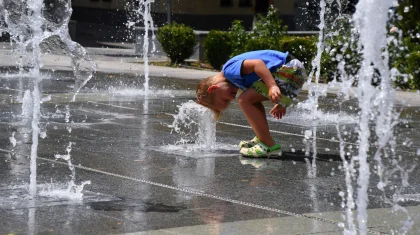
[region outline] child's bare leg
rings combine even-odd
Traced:
[[[264,106],[262,105],[262,101],[269,100],[262,95],[257,93],[254,89],[248,89],[242,93],[238,98],[238,103],[244,113],[246,118],[248,122],[251,126],[259,140],[267,146],[271,147],[275,144],[270,134]]]

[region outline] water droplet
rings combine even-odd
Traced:
[[[304,134],[305,138],[305,139],[309,139],[312,135],[312,131],[310,130],[305,130]]]

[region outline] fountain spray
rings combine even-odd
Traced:
[[[30,179],[29,192],[32,197],[36,197],[37,193],[36,185],[38,141],[40,136],[41,96],[40,83],[43,79],[40,71],[43,66],[41,56],[43,50],[50,51],[61,51],[70,56],[72,61],[73,70],[75,77],[75,91],[72,101],[74,101],[77,94],[80,90],[90,79],[94,71],[96,71],[96,66],[87,55],[83,47],[70,39],[68,25],[72,11],[70,0],[55,0],[53,4],[45,5],[43,0],[11,1],[13,0],[0,0],[0,11],[2,16],[0,19],[0,33],[6,32],[10,34],[11,41],[16,43],[20,53],[19,66],[20,74],[24,71],[25,66],[29,67],[28,77],[33,78],[30,93],[30,98],[26,98],[23,107],[28,107],[28,110],[22,111],[32,118],[31,126],[32,128],[32,141],[30,163]],[[32,52],[27,55],[26,51]],[[47,9],[52,6],[55,8]]]
[[[216,122],[214,119],[214,115],[211,110],[191,100],[178,106],[179,109],[178,114],[174,115],[174,119],[173,123],[169,126],[176,133],[180,134],[181,138],[176,144],[185,147],[189,152],[207,150],[215,148],[216,140]],[[189,144],[194,143],[193,146]]]
[[[137,14],[137,15],[142,17],[143,24],[144,24],[143,47],[142,46],[143,50],[142,56],[143,56],[145,83],[144,81],[144,92],[146,97],[149,93],[149,63],[148,59],[149,47],[149,29],[151,29],[152,33],[152,44],[153,46],[152,51],[153,53],[156,49],[155,45],[153,41],[155,39],[153,19],[151,15],[151,4],[155,1],[153,0],[143,0],[138,3],[140,4],[138,8],[133,11]],[[129,21],[128,25],[130,26],[131,24]]]
[[[340,52],[344,54],[347,49],[356,51],[360,59],[360,69],[357,70],[357,74],[349,73],[348,61],[345,55],[337,53],[335,58],[338,62],[338,69],[341,82],[336,84],[341,86],[341,98],[348,99],[353,82],[358,80],[357,97],[359,106],[358,147],[356,156],[352,156],[350,160],[346,158],[351,153],[350,149],[346,151],[345,137],[346,133],[345,126],[336,125],[337,133],[340,144],[340,156],[343,161],[342,169],[345,175],[346,191],[339,193],[343,201],[342,205],[345,210],[343,217],[347,224],[339,223],[344,229],[344,234],[366,234],[368,218],[367,214],[368,196],[368,189],[372,172],[376,173],[380,180],[376,187],[384,192],[384,202],[392,205],[394,210],[401,210],[407,214],[408,219],[399,232],[405,233],[412,226],[412,221],[405,208],[397,204],[401,189],[393,189],[394,193],[393,199],[387,199],[384,189],[389,186],[390,178],[398,174],[402,182],[402,187],[408,186],[408,174],[399,163],[401,157],[396,156],[396,138],[394,134],[394,128],[398,123],[399,114],[395,109],[395,91],[392,86],[396,76],[402,76],[395,68],[389,69],[388,39],[386,26],[390,19],[388,15],[397,2],[392,0],[360,0],[356,7],[356,11],[351,20],[343,20],[352,27],[349,42],[341,42]],[[309,95],[313,110],[317,110],[317,96],[321,93],[314,91],[310,85]],[[322,38],[320,33],[318,45],[318,53],[312,64],[315,68],[319,69],[318,61],[322,52]],[[325,1],[329,6],[334,0],[321,1],[321,9],[320,16],[322,25],[325,14]],[[369,163],[371,158],[376,161],[375,169],[371,169]],[[371,83],[377,78],[379,73],[380,83],[376,87]],[[353,213],[355,207],[357,211],[357,225]],[[315,141],[316,136],[309,132],[310,137]],[[358,49],[354,49],[353,42],[357,42]],[[353,185],[354,181],[358,182],[355,189]],[[391,162],[391,166],[385,166],[387,162]],[[338,30],[332,34],[341,34]],[[337,1],[341,8],[341,0]]]
[[[357,42],[357,51],[361,58],[357,74],[352,75],[346,72],[346,61],[341,54],[335,58],[341,58],[338,64],[339,75],[341,80],[342,98],[348,99],[351,85],[354,81],[358,80],[357,95],[359,107],[358,144],[357,154],[350,159],[346,159],[350,151],[346,153],[344,140],[340,126],[336,126],[340,145],[340,155],[343,161],[342,168],[345,174],[346,192],[339,192],[343,200],[343,207],[345,211],[346,225],[344,229],[344,234],[366,234],[368,218],[367,211],[368,201],[368,189],[372,172],[376,173],[379,178],[378,188],[384,192],[384,202],[392,205],[394,209],[406,212],[408,219],[401,230],[406,231],[411,227],[411,220],[406,210],[394,201],[387,199],[385,189],[389,183],[389,179],[394,173],[399,172],[401,177],[403,187],[408,186],[408,179],[407,172],[398,164],[399,160],[396,156],[396,138],[394,134],[394,127],[399,123],[398,119],[399,115],[394,106],[395,94],[392,84],[398,71],[389,68],[388,38],[386,26],[389,20],[389,12],[396,2],[391,0],[384,1],[368,0],[360,0],[357,5],[355,13],[350,21],[353,25],[350,42],[345,44],[341,50],[343,52],[352,47],[352,43]],[[376,164],[372,170],[369,163],[373,153]],[[357,227],[354,222],[353,211],[357,207]],[[390,170],[384,163],[393,158]],[[373,82],[380,76],[380,81],[376,87]],[[357,188],[353,187],[352,181],[357,181]],[[394,189],[395,194],[399,194],[400,189]]]
[[[67,161],[70,171],[71,169],[70,181],[66,191],[69,195],[73,195],[73,197],[78,198],[82,198],[83,194],[82,195],[82,191],[85,185],[91,183],[91,181],[87,181],[83,182],[80,186],[76,185],[76,173],[75,168],[71,161],[71,155],[70,155],[72,148],[72,142],[69,142],[69,143],[66,149],[66,154],[62,155],[60,154],[56,154],[55,157],[57,159],[62,159],[66,161]]]
[[[309,99],[311,106],[311,115],[313,119],[316,119],[318,110],[318,101],[320,94],[319,87],[318,87],[321,69],[321,56],[324,49],[324,38],[325,18],[326,4],[325,0],[320,0],[320,22],[318,26],[320,30],[318,36],[317,49],[317,53],[315,57],[312,62],[312,69],[308,77],[308,86],[309,90],[308,93]],[[313,126],[312,130],[305,130],[305,141],[307,145],[306,150],[306,154],[309,154],[309,149],[312,148],[313,154],[311,163],[306,162],[311,165],[308,175],[311,179],[312,178],[316,177],[316,157],[317,153],[316,140],[316,136],[317,130],[316,126]],[[315,79],[314,84],[312,81],[315,74]],[[312,147],[308,145],[312,143]]]
[[[393,6],[394,0],[360,0],[356,7],[356,11],[353,17],[355,25],[360,37],[359,46],[363,55],[363,59],[359,73],[358,97],[360,110],[359,133],[359,149],[357,159],[359,164],[357,198],[356,202],[357,206],[357,218],[359,227],[361,234],[366,234],[368,217],[367,214],[368,194],[367,194],[370,176],[370,170],[368,161],[370,129],[369,128],[369,123],[376,108],[379,110],[379,116],[376,116],[377,124],[376,128],[380,128],[389,123],[393,119],[392,115],[394,96],[394,92],[391,86],[391,79],[388,66],[388,60],[381,58],[385,55],[382,50],[388,45],[386,44],[387,32],[385,26],[388,20],[388,10]],[[381,75],[381,90],[372,86],[372,81],[376,67]],[[388,134],[392,136],[392,129],[387,129]],[[387,141],[382,137],[379,138],[386,142],[380,144],[383,146]],[[378,27],[380,25],[384,27]]]

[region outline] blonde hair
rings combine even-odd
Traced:
[[[215,120],[218,120],[221,116],[222,112],[220,110],[216,110],[213,106],[215,98],[215,97],[214,93],[210,93],[208,92],[208,88],[215,83],[215,76],[211,76],[202,80],[201,80],[197,86],[196,91],[196,102],[210,109],[214,112],[215,116],[214,115]]]

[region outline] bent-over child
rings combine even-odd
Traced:
[[[227,61],[224,65],[221,72],[214,76],[206,78],[199,82],[196,92],[197,103],[205,106],[213,110],[217,120],[223,112],[236,97],[238,89],[244,90],[237,99],[239,105],[256,136],[251,141],[241,141],[239,145],[241,155],[248,157],[268,157],[281,154],[281,146],[275,143],[270,133],[265,110],[262,102],[268,100],[274,103],[274,106],[269,113],[275,118],[280,119],[286,114],[286,107],[290,105],[293,98],[297,96],[306,80],[305,68],[299,60],[293,59],[286,63],[286,59],[290,56],[286,53],[273,50],[258,50],[244,53],[236,56]]]

